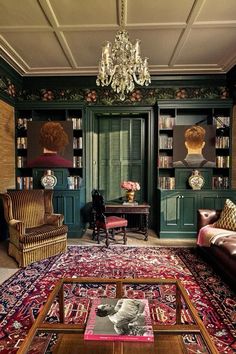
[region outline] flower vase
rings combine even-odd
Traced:
[[[128,203],[133,203],[135,199],[135,192],[130,190],[127,190],[126,195],[126,199]]]

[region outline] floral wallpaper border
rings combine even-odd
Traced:
[[[17,102],[66,102],[73,101],[89,105],[97,104],[108,105],[121,104],[119,105],[129,104],[134,105],[143,104],[154,105],[159,100],[164,99],[168,100],[169,99],[194,99],[198,100],[203,99],[225,99],[229,98],[229,91],[226,86],[214,87],[182,87],[148,88],[143,88],[135,89],[132,93],[128,94],[125,101],[121,101],[116,93],[109,89],[100,88],[92,89],[69,88],[63,89],[46,88],[30,90],[18,89],[9,78],[0,76],[0,92],[6,94]]]

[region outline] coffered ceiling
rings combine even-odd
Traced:
[[[120,23],[120,5],[119,0],[0,0],[0,55],[23,76],[52,75],[96,75],[102,47],[105,41],[113,42]],[[129,33],[132,43],[137,39],[141,39],[141,56],[149,58],[149,67],[152,75],[164,74],[227,73],[236,63],[236,0],[126,0],[124,17],[125,27]]]

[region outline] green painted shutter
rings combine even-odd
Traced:
[[[106,200],[114,200],[119,198],[126,193],[119,187],[122,180],[130,180],[139,182],[144,187],[145,163],[145,119],[141,118],[99,117],[99,130],[98,153],[99,160],[98,163],[99,174],[98,172],[99,189],[104,195]],[[136,199],[141,201],[144,197],[145,189],[141,187],[141,191],[137,192]]]

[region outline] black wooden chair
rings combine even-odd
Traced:
[[[123,240],[125,245],[127,241],[126,233],[126,229],[128,222],[125,218],[116,216],[105,216],[105,206],[104,197],[96,190],[92,190],[92,203],[94,219],[93,224],[93,238],[96,238],[98,243],[100,243],[100,231],[103,230],[105,234],[105,241],[107,248],[109,245],[109,239],[115,239],[115,234],[123,232]]]

